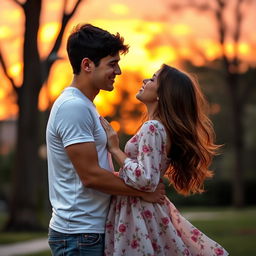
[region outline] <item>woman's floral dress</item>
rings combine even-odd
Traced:
[[[106,224],[105,251],[105,255],[110,256],[174,256],[178,255],[203,256],[213,256],[228,255],[224,248],[209,238],[196,228],[182,216],[172,203],[166,198],[164,204],[148,203],[142,200],[138,197],[126,196],[113,196]],[[144,123],[139,132],[130,139],[126,145],[125,152],[128,157],[125,161],[124,165],[119,174],[126,184],[142,191],[154,191],[158,184],[160,179],[164,174],[169,162],[165,152],[165,148],[167,139],[164,126],[158,120],[151,120]]]

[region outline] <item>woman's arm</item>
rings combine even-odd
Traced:
[[[119,148],[119,142],[117,134],[106,120],[102,118],[102,124],[107,133],[108,141],[108,148],[112,155],[115,159],[122,167],[121,171],[123,180],[125,181],[125,183],[137,189],[144,191],[154,191],[159,183],[161,171],[161,165],[163,149],[163,141],[164,137],[163,134],[163,130],[158,128],[159,123],[155,121],[150,121],[145,123],[142,127],[139,136],[138,147],[139,147],[137,159],[132,159],[128,158],[124,152]]]

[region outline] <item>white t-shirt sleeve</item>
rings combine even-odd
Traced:
[[[92,110],[88,107],[81,101],[71,99],[61,104],[58,110],[55,121],[55,125],[57,133],[62,140],[64,147],[66,147],[73,144],[87,142],[94,142],[93,132],[94,130],[94,120]]]

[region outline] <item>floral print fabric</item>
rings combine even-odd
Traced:
[[[154,204],[146,202],[137,197],[125,196],[113,196],[111,201],[110,208],[106,223],[105,252],[105,256],[206,256],[224,256],[228,255],[225,249],[202,233],[183,217],[166,196],[164,204]],[[164,175],[169,163],[165,150],[166,146],[166,133],[163,125],[159,121],[151,120],[143,124],[139,132],[128,141],[125,148],[125,152],[128,157],[125,161],[123,168],[119,171],[119,176],[124,180],[126,184],[142,191],[154,191],[159,183],[160,178]]]

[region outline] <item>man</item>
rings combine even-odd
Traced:
[[[160,202],[163,191],[150,193],[138,191],[124,184],[122,180],[114,175],[111,169],[111,161],[106,146],[107,140],[104,129],[101,125],[93,100],[100,90],[112,91],[116,75],[120,75],[121,71],[119,66],[120,54],[128,53],[128,46],[124,44],[123,39],[119,34],[113,35],[106,31],[88,24],[77,27],[68,38],[67,47],[68,56],[73,69],[74,76],[71,86],[65,89],[55,102],[52,108],[47,127],[47,150],[50,199],[53,211],[49,226],[49,242],[53,255],[80,255],[99,256],[104,254],[104,237],[105,223],[109,205],[110,195],[122,195],[139,196],[149,202]]]

